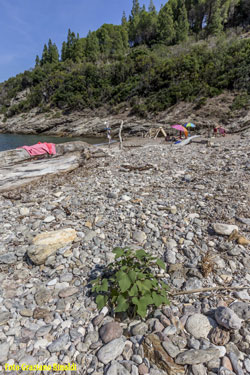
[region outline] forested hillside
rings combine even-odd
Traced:
[[[67,40],[63,42],[60,53],[57,46],[50,40],[44,46],[41,56],[36,56],[34,68],[9,79],[0,85],[0,111],[7,118],[19,113],[26,112],[37,106],[42,113],[57,108],[65,112],[88,108],[93,109],[105,106],[111,113],[118,113],[128,107],[131,113],[144,117],[149,112],[157,113],[181,101],[195,101],[198,107],[203,105],[209,97],[220,95],[225,89],[238,92],[234,105],[239,107],[249,105],[250,99],[250,32],[250,0],[170,0],[157,12],[152,0],[148,9],[140,5],[138,0],[133,0],[131,14],[127,17],[123,13],[120,25],[105,24],[95,31],[90,31],[84,39],[73,31],[68,30]],[[13,100],[19,92],[23,92],[18,101]]]

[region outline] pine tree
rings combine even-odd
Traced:
[[[124,10],[123,13],[121,21],[121,25],[124,26],[127,24],[127,20],[126,15]]]
[[[133,4],[131,12],[131,16],[133,20],[136,16],[139,16],[141,8],[140,7],[139,0],[133,0]]]
[[[150,0],[150,3],[148,9],[149,12],[156,13],[156,9],[154,4],[153,1],[154,0]]]
[[[49,58],[48,49],[47,45],[45,44],[43,49],[41,61],[41,65],[43,65],[49,62]]]
[[[175,39],[176,35],[176,33],[174,25],[174,20],[172,8],[170,4],[166,3],[160,10],[158,15],[157,22],[157,29],[158,39],[164,43],[168,45],[172,44]]]
[[[180,0],[178,6],[179,6],[178,13],[179,13],[178,16],[176,26],[176,40],[177,42],[181,42],[187,40],[188,38],[189,28],[189,24],[187,14],[187,10],[185,5],[184,0]]]
[[[93,32],[89,31],[89,32],[86,39],[86,51],[85,53],[89,61],[95,62],[98,58],[100,53],[99,42],[96,33],[97,32]]]
[[[37,54],[35,61],[35,66],[37,66],[35,67],[40,66],[40,59],[38,55]]]
[[[150,45],[155,41],[157,34],[157,14],[153,12],[151,12],[141,11],[138,24],[137,26],[136,35],[137,40],[140,44],[143,43]]]
[[[130,45],[135,45],[140,44],[141,41],[137,31],[138,26],[140,19],[140,18],[142,11],[138,0],[133,0],[133,4],[130,17],[129,18],[129,26],[128,30],[129,34],[129,39]]]
[[[63,62],[66,61],[67,57],[67,45],[65,41],[62,43],[61,58],[61,59]]]
[[[53,63],[57,63],[59,60],[59,54],[58,49],[55,43],[53,44],[52,45],[50,53],[50,62]]]
[[[208,20],[207,25],[207,34],[210,35],[216,35],[220,34],[223,29],[222,21],[220,4],[220,0],[213,0],[210,7],[210,11]]]

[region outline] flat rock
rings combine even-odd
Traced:
[[[245,302],[237,301],[230,305],[230,309],[234,311],[238,317],[244,320],[249,320],[250,318],[250,304]]]
[[[0,363],[2,364],[7,361],[8,357],[9,349],[9,343],[4,343],[0,344]]]
[[[188,318],[185,326],[186,330],[193,336],[198,339],[201,338],[206,338],[213,327],[210,320],[204,315],[198,313],[193,315]]]
[[[11,320],[12,314],[9,312],[0,312],[0,326],[3,325],[5,325],[9,320],[10,318]]]
[[[146,242],[147,236],[143,231],[135,231],[133,234],[133,240],[139,243],[143,243],[145,240]]]
[[[123,366],[119,363],[115,361],[113,361],[111,365],[105,374],[106,375],[130,375],[130,372]]]
[[[36,292],[34,297],[37,304],[37,305],[41,306],[45,304],[50,300],[51,296],[51,291],[45,288],[41,288]]]
[[[106,344],[98,351],[97,356],[97,357],[102,363],[107,364],[111,361],[117,358],[123,351],[125,345],[125,341],[122,337],[114,340],[113,340]]]
[[[230,236],[230,235],[235,229],[238,233],[238,226],[234,225],[219,223],[214,223],[213,226],[214,231],[218,234]]]
[[[53,353],[58,352],[65,349],[66,344],[71,341],[68,334],[64,334],[50,344],[47,349],[48,349],[50,353]]]
[[[33,245],[29,248],[28,253],[29,258],[37,265],[43,264],[49,256],[53,254],[59,249],[74,241],[77,235],[75,230],[70,228],[66,228],[61,230],[42,233],[36,236],[33,240]]]
[[[179,354],[175,360],[177,364],[186,365],[184,364],[188,364],[192,365],[195,364],[205,363],[209,361],[214,358],[219,358],[220,354],[219,350],[215,348],[210,348],[206,349],[199,349],[197,350],[193,349],[185,351]]]
[[[215,318],[218,324],[228,329],[235,329],[237,330],[241,328],[242,321],[236,314],[233,310],[227,307],[226,307],[221,306],[217,308],[215,312]]]
[[[131,328],[131,331],[132,335],[136,336],[137,335],[143,335],[148,331],[148,327],[146,323],[142,322],[140,323],[139,323],[135,325]]]
[[[66,288],[65,288],[61,290],[60,291],[58,295],[62,298],[66,298],[75,294],[80,290],[76,287],[68,287]]]
[[[162,346],[159,337],[155,334],[149,334],[145,339],[143,343],[143,346],[145,357],[149,359],[149,361],[155,364],[160,369],[167,372],[167,374],[172,375],[184,375],[185,371],[184,367],[181,366],[175,362],[173,360],[167,353]]]
[[[0,265],[1,263],[6,264],[15,264],[17,262],[17,258],[15,254],[11,252],[8,253],[0,255]]]

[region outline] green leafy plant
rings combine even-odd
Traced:
[[[117,247],[113,251],[115,254],[115,261],[109,265],[99,277],[92,281],[92,290],[96,295],[96,302],[99,309],[108,304],[113,308],[115,313],[122,312],[127,312],[129,316],[134,316],[137,314],[145,319],[149,309],[153,309],[158,307],[163,304],[170,304],[167,296],[168,286],[159,278],[157,278],[157,272],[161,269],[165,269],[165,265],[163,261],[147,253],[142,249],[135,251],[128,248],[121,248]]]

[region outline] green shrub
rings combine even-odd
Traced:
[[[233,111],[243,109],[241,108],[249,109],[250,107],[250,96],[247,92],[243,92],[236,96],[236,97],[233,102],[231,106],[231,110]]]
[[[134,251],[128,248],[121,248],[117,247],[113,251],[115,254],[115,261],[106,267],[102,275],[92,282],[92,290],[96,295],[96,302],[99,309],[108,304],[116,313],[121,312],[127,312],[128,315],[133,317],[137,314],[144,319],[148,313],[149,308],[152,310],[163,304],[170,304],[167,295],[168,286],[156,276],[156,272],[160,269],[165,269],[165,265],[163,261],[154,257],[147,253],[142,249]]]

